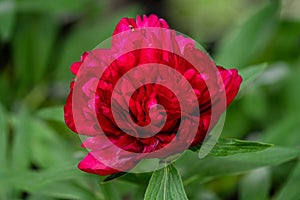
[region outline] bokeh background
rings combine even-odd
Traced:
[[[245,200],[262,199],[300,199],[300,169],[300,116],[300,0],[294,0],[154,0],[113,0],[109,1],[101,0],[0,0],[0,200],[23,199],[34,200],[73,199],[133,200],[142,199],[151,174],[130,174],[102,185],[103,177],[83,173],[76,168],[77,163],[87,153],[80,148],[81,140],[66,127],[63,121],[63,105],[69,90],[69,84],[73,77],[68,68],[75,61],[79,61],[81,53],[92,49],[99,43],[110,36],[120,18],[153,13],[167,20],[172,28],[193,38],[205,47],[217,64],[229,68],[247,69],[250,74],[259,71],[259,75],[243,88],[237,99],[228,110],[222,137],[228,137],[260,141],[275,144],[271,150],[249,154],[241,154],[219,158],[210,157],[200,160],[192,153],[187,153],[175,163],[180,171],[189,199],[201,200],[238,199]]]

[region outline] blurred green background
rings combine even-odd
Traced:
[[[106,0],[0,0],[0,200],[25,199],[31,200],[74,199],[133,200],[142,199],[151,174],[132,174],[105,184],[101,184],[102,177],[81,172],[75,166],[86,153],[80,146],[81,140],[64,125],[62,108],[69,90],[69,84],[73,77],[69,70],[69,66],[80,58],[81,53],[92,49],[99,43],[110,36],[119,19],[123,17],[134,17],[138,14],[154,13],[166,19],[172,28],[193,38],[203,45],[219,65],[229,68],[245,69],[248,73],[261,72],[259,76],[244,87],[237,99],[228,110],[222,137],[229,137],[261,141],[275,144],[274,148],[260,152],[218,158],[208,157],[199,161],[196,154],[188,152],[175,163],[182,174],[185,188],[189,199],[217,200],[224,199],[258,200],[271,199],[295,200],[300,198],[300,148],[300,89],[300,0],[226,0],[158,0],[152,1]]]

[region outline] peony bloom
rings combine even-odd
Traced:
[[[120,20],[113,33],[111,48],[97,48],[82,55],[80,62],[76,62],[70,67],[76,78],[70,85],[70,93],[65,104],[65,121],[69,128],[79,134],[87,136],[82,146],[91,150],[87,156],[80,162],[78,167],[84,171],[101,175],[108,175],[131,169],[137,165],[141,159],[156,158],[163,159],[181,152],[190,147],[200,144],[218,120],[220,116],[237,95],[242,80],[236,69],[225,69],[216,65],[206,53],[196,48],[193,40],[176,34],[176,31],[170,30],[166,21],[154,15],[139,17],[135,20],[130,18],[124,18]]]

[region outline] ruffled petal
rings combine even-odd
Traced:
[[[71,65],[70,69],[73,74],[76,75],[77,75],[78,72],[81,66],[85,59],[89,54],[89,52],[84,52],[81,57],[81,60],[79,62],[75,62]]]
[[[122,32],[130,30],[132,30],[137,27],[135,20],[131,18],[124,18],[122,19],[121,19],[119,23],[117,25],[113,33],[113,35],[115,35]]]
[[[83,171],[90,173],[97,174],[103,176],[104,176],[117,173],[120,171],[107,166],[94,157],[90,152],[78,165],[78,168]]]
[[[79,163],[78,168],[85,172],[92,173],[104,176],[120,172],[121,171],[126,171],[130,170],[139,162],[140,158],[138,155],[123,150],[114,146],[110,146],[110,147],[97,151],[93,151],[89,152],[87,156]]]
[[[222,77],[226,92],[227,104],[228,105],[231,103],[237,94],[239,90],[242,81],[242,77],[239,75],[237,70],[235,69],[231,69],[227,70],[220,66],[218,66],[218,69]]]

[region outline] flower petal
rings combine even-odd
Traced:
[[[235,69],[231,69],[227,70],[222,67],[218,66],[218,69],[222,77],[226,92],[227,101],[227,105],[229,105],[233,100],[237,94],[239,90],[242,81],[242,77],[239,75],[237,70]]]
[[[92,173],[104,176],[120,172],[121,171],[127,171],[131,169],[138,163],[140,159],[137,155],[130,152],[125,151],[119,148],[114,146],[110,146],[109,148],[106,148],[99,151],[93,151],[89,152],[87,156],[79,163],[78,168],[85,172]]]
[[[77,75],[78,72],[81,66],[85,59],[89,54],[89,52],[84,52],[81,57],[81,61],[77,62],[75,62],[72,64],[70,69],[73,74],[76,75]]]

